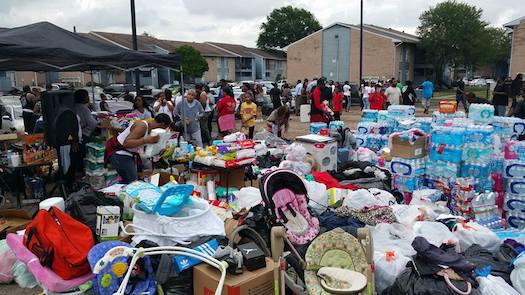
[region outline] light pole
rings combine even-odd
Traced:
[[[132,36],[132,44],[133,50],[137,51],[138,49],[137,37],[136,28],[135,6],[135,2],[134,0],[130,0],[131,12],[131,16]],[[140,95],[140,71],[137,67],[134,72],[135,80],[135,84],[136,96]]]
[[[359,60],[360,58],[359,71],[359,85],[361,85],[361,83],[363,76],[363,0],[361,0],[360,3],[360,55]]]
[[[340,46],[339,35],[336,34],[334,37],[337,41],[337,45],[336,60],[336,79],[339,83],[339,48]]]

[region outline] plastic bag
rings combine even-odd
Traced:
[[[484,248],[492,252],[496,252],[499,248],[501,242],[496,234],[488,228],[481,225],[475,222],[469,222],[467,223],[458,223],[454,226],[453,233],[456,236],[460,243],[461,249],[465,250],[473,244],[478,244]]]
[[[402,273],[406,268],[407,263],[410,261],[410,258],[399,254],[395,248],[390,251],[382,252],[374,251],[375,275],[375,282],[376,290],[379,294],[385,289],[390,286],[394,283],[398,275]]]
[[[515,269],[511,271],[510,277],[513,287],[520,293],[525,295],[525,252],[522,252],[513,262],[514,268]]]
[[[426,216],[426,211],[419,206],[411,205],[401,205],[397,204],[391,206],[394,214],[398,222],[406,226],[412,227],[412,226],[416,221],[425,220]]]
[[[234,194],[236,198],[235,203],[239,208],[240,209],[244,208],[249,209],[253,207],[254,207],[262,202],[262,197],[259,189],[258,188],[250,187],[243,187],[245,188],[241,188],[239,191],[232,193]]]
[[[374,250],[383,253],[391,250],[395,250],[397,254],[409,257],[416,254],[416,252],[411,245],[415,235],[412,229],[398,223],[391,224],[381,223],[371,228],[371,234],[373,242]]]
[[[349,193],[343,202],[343,206],[344,205],[350,208],[357,209],[361,209],[365,207],[368,207],[376,205],[383,206],[388,206],[396,203],[394,197],[390,194],[386,194],[380,193],[376,195],[365,189],[360,189]]]
[[[165,129],[161,129],[157,128],[158,129],[153,129],[151,132],[151,136],[159,136],[159,140],[157,143],[153,144],[147,144],[145,150],[144,155],[146,158],[150,158],[160,153],[161,151],[162,150],[166,148],[168,140],[170,139],[171,135],[171,133],[166,131]]]
[[[292,143],[291,145],[287,147],[285,151],[286,155],[286,160],[303,162],[305,160],[307,152],[303,145],[296,143]]]
[[[317,182],[311,181],[306,181],[305,183],[307,191],[309,197],[309,201],[308,206],[319,214],[325,211],[328,206],[328,195],[326,185]]]
[[[12,269],[16,261],[16,258],[14,254],[8,246],[5,239],[0,241],[0,258],[1,256],[0,263],[0,283],[8,284],[13,280],[13,276]]]
[[[477,271],[476,272],[480,275],[476,279],[479,284],[478,290],[481,295],[519,295],[519,293],[506,282],[503,278],[496,276],[490,275],[490,266],[489,266]]]
[[[443,224],[439,222],[423,221],[413,223],[413,228],[415,235],[423,237],[430,243],[438,247],[443,243],[448,244],[458,244],[458,240],[456,236]]]

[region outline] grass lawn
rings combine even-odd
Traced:
[[[486,98],[490,100],[491,95],[489,91],[489,97],[487,97],[487,91],[486,87],[472,86],[466,86],[465,88],[465,92],[467,93],[471,92],[475,93],[477,97]],[[444,89],[440,90],[436,90],[434,94],[434,98],[447,99],[455,99],[456,90],[454,89]]]

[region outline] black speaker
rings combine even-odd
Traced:
[[[44,134],[45,140],[48,145],[57,147],[79,142],[79,129],[77,116],[75,110],[74,91],[60,90],[58,91],[47,91],[43,93],[41,100],[43,120],[44,120]]]

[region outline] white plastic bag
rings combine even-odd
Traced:
[[[368,207],[376,205],[383,206],[388,206],[395,202],[395,198],[391,195],[382,194],[382,193],[375,195],[369,191],[365,189],[360,189],[355,191],[350,192],[343,202],[343,206],[344,205],[350,208],[359,210],[365,207]]]
[[[385,252],[374,251],[375,275],[375,282],[376,290],[379,294],[385,289],[391,286],[395,281],[398,275],[403,272],[406,268],[407,263],[411,260],[410,258],[399,254],[394,247],[392,250]]]
[[[423,237],[430,243],[438,247],[443,243],[448,244],[453,244],[458,245],[458,240],[450,230],[443,224],[438,222],[424,221],[414,222],[413,228],[415,235]]]
[[[245,208],[248,209],[254,207],[262,202],[262,197],[259,189],[258,188],[250,187],[243,187],[245,188],[241,188],[238,192],[233,192],[236,198],[235,202],[239,209]]]
[[[309,201],[308,206],[314,210],[319,214],[325,211],[328,206],[328,195],[326,185],[319,183],[310,181],[306,181],[305,183],[307,191],[309,197]]]
[[[493,276],[489,274],[487,277],[480,276],[476,278],[479,283],[478,291],[479,291],[481,295],[521,295],[502,278],[497,276]]]
[[[391,224],[381,223],[373,227],[370,228],[373,242],[374,250],[383,253],[395,249],[397,254],[409,257],[416,254],[416,252],[411,245],[415,235],[412,229],[401,224],[397,223]]]
[[[499,248],[501,242],[496,234],[491,230],[475,222],[469,222],[465,224],[459,222],[454,226],[453,233],[456,236],[460,243],[461,249],[465,250],[473,244],[478,244],[484,248],[492,252],[496,252]]]
[[[151,136],[159,136],[159,140],[158,142],[154,144],[150,144],[146,145],[144,155],[146,158],[150,158],[160,153],[160,151],[166,148],[168,140],[169,140],[171,136],[171,132],[168,132],[164,129],[156,128],[158,129],[153,129],[151,132]]]
[[[525,295],[525,252],[523,252],[514,260],[513,265],[514,263],[514,268],[511,273],[510,277],[513,287],[520,293]]]
[[[425,215],[425,211],[419,207],[421,206],[396,204],[391,206],[394,214],[398,222],[404,225],[411,227],[416,221],[421,220]]]

